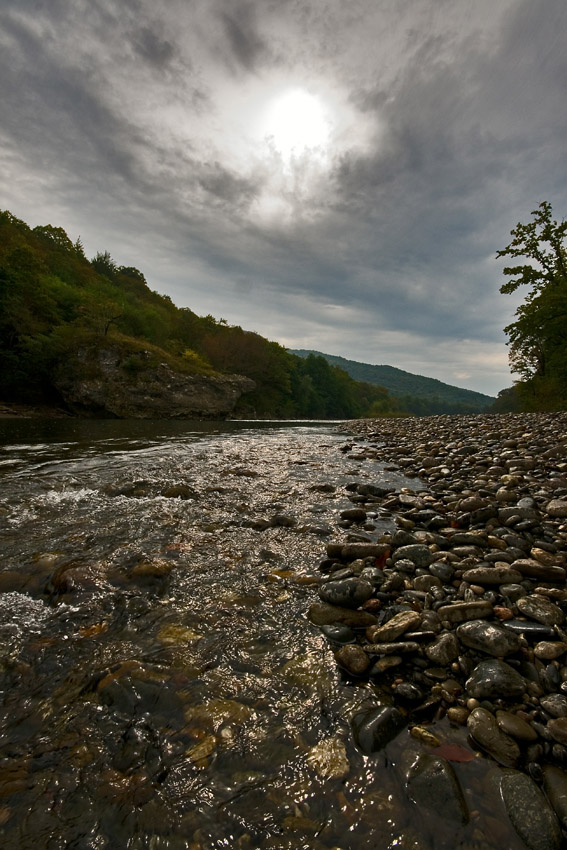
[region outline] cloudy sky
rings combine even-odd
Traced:
[[[523,297],[499,295],[504,263],[494,255],[510,241],[509,231],[543,200],[551,201],[557,220],[567,215],[567,5],[564,0],[153,0],[0,0],[0,205],[33,226],[48,223],[63,227],[74,241],[80,234],[88,257],[107,249],[118,264],[138,266],[154,289],[202,315],[210,313],[294,348],[312,348],[366,362],[384,363],[492,394],[511,384],[503,330]]]

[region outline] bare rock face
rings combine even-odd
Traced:
[[[231,414],[241,395],[254,389],[256,384],[246,377],[235,375],[188,375],[177,372],[164,362],[155,363],[155,353],[144,351],[126,354],[117,347],[110,346],[99,349],[82,349],[77,354],[77,368],[65,369],[55,380],[55,385],[69,409],[79,416],[111,418],[168,419],[226,418]]]

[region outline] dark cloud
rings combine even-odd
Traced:
[[[201,171],[199,178],[200,185],[209,193],[221,201],[226,203],[233,207],[239,208],[247,206],[257,193],[259,187],[254,181],[240,177],[218,163],[205,164]]]
[[[50,222],[81,234],[90,255],[108,248],[121,264],[141,267],[153,287],[201,313],[211,312],[296,345],[398,366],[458,383],[457,374],[471,374],[468,386],[495,391],[508,383],[503,331],[517,303],[500,295],[501,267],[493,257],[509,240],[510,229],[546,198],[559,218],[566,214],[567,167],[565,162],[567,55],[562,43],[567,26],[565,0],[547,0],[544,11],[529,0],[450,2],[401,0],[395,4],[253,0],[79,0],[75,3],[5,0],[0,26],[0,180],[13,213],[33,224]],[[338,111],[350,109],[351,120],[322,177],[312,181],[309,161],[294,163],[292,176],[276,178],[278,156],[261,160],[242,142],[254,117],[247,106],[272,84],[277,91],[285,84],[322,92]]]
[[[176,52],[174,45],[169,40],[159,37],[153,30],[148,27],[143,27],[137,34],[134,39],[134,47],[141,56],[158,68],[162,68],[168,64],[172,59]]]
[[[268,52],[265,42],[258,33],[254,4],[248,2],[244,3],[229,3],[230,12],[221,10],[220,16],[227,39],[233,54],[239,65],[248,71],[253,71]]]

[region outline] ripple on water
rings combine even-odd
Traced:
[[[197,434],[192,423],[182,424],[94,423],[100,439],[81,437],[74,446],[45,443],[20,452],[18,469],[3,471],[3,495],[15,526],[1,533],[9,579],[28,574],[31,593],[0,593],[0,627],[16,637],[10,656],[0,670],[2,693],[0,751],[0,843],[9,848],[60,847],[211,850],[320,850],[388,847],[442,850],[451,846],[441,824],[432,831],[405,794],[402,754],[419,746],[408,734],[384,752],[368,757],[353,745],[350,717],[377,706],[374,686],[343,680],[326,639],[304,616],[314,596],[313,575],[324,552],[320,529],[344,540],[339,513],[351,505],[344,485],[357,481],[398,486],[401,481],[372,459],[355,462],[336,450],[343,438],[328,429],[240,427],[232,433]],[[377,520],[368,538],[378,538],[385,526]]]

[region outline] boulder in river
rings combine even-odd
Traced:
[[[352,723],[355,741],[358,747],[367,755],[381,750],[396,737],[406,726],[406,721],[400,711],[392,706],[380,706],[368,711],[360,712],[354,716]]]
[[[467,822],[469,818],[467,806],[462,790],[454,770],[451,765],[446,759],[427,753],[421,753],[408,772],[406,784],[408,795],[419,807],[439,813],[444,819],[452,823],[463,824]]]
[[[500,790],[506,810],[514,828],[522,840],[530,850],[559,850],[561,843],[561,832],[558,820],[551,806],[545,796],[533,780],[525,774],[515,770],[506,770],[500,781]]]

